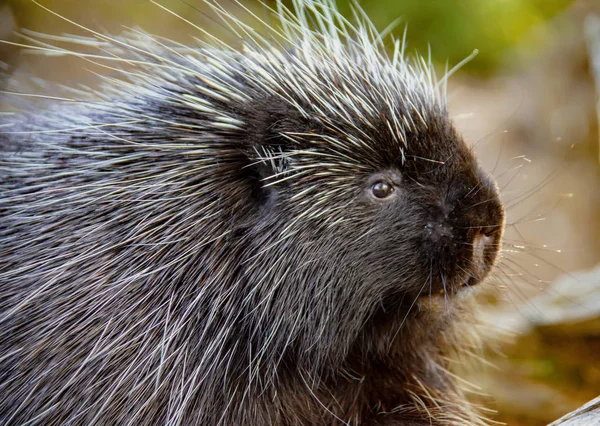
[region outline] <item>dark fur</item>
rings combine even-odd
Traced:
[[[410,131],[405,149],[385,125],[385,117],[355,117],[355,124],[375,142],[357,150],[337,169],[328,163],[270,187],[264,179],[287,168],[285,163],[276,168],[257,157],[255,147],[283,153],[302,149],[331,154],[333,148],[316,136],[294,143],[281,135],[302,132],[344,139],[344,135],[319,120],[306,119],[289,104],[254,87],[241,70],[239,80],[254,101],[225,106],[228,112],[246,122],[244,131],[212,132],[205,116],[188,107],[146,97],[113,99],[113,109],[80,105],[32,115],[16,129],[53,129],[54,117],[73,117],[74,129],[87,121],[110,123],[139,119],[135,124],[54,133],[2,135],[0,165],[0,423],[4,424],[128,424],[320,425],[341,424],[401,425],[464,424],[476,419],[447,370],[448,358],[456,344],[457,323],[464,315],[459,287],[476,283],[489,272],[498,250],[504,214],[493,183],[479,168],[472,153],[452,127],[445,112],[432,105],[428,122]],[[375,203],[367,194],[377,175],[399,177],[398,197],[391,203]],[[472,264],[472,243],[476,231],[491,235],[483,269]],[[165,82],[163,99],[173,91],[194,92],[194,81]],[[326,216],[298,217],[325,198]],[[315,156],[297,154],[290,161],[315,165]],[[428,298],[446,288],[446,302]],[[344,191],[335,192],[337,175],[344,179]],[[343,131],[364,137],[340,121]],[[414,114],[408,107],[398,114]]]

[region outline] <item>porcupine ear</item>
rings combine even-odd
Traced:
[[[249,146],[247,152],[250,163],[249,167],[257,176],[263,188],[274,186],[284,178],[288,172],[293,158],[291,154],[300,147],[289,135],[298,132],[306,132],[307,124],[297,111],[281,100],[269,98],[257,102],[252,107],[253,111],[251,123],[248,127],[249,135]]]

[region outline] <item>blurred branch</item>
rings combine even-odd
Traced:
[[[593,400],[551,424],[548,426],[585,426],[596,425],[600,423],[600,397],[598,397]]]

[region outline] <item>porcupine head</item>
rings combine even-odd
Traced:
[[[345,20],[329,0],[296,0],[291,10],[278,2],[269,36],[263,36],[212,3],[212,7],[244,41],[239,51],[206,36],[207,43],[189,48],[137,33],[118,38],[92,33],[99,52],[91,59],[109,65],[112,73],[90,101],[63,102],[49,110],[18,114],[2,137],[5,148],[2,157],[0,260],[1,329],[0,364],[0,418],[9,424],[264,424],[467,424],[462,401],[442,407],[425,396],[458,394],[443,362],[449,331],[460,318],[461,296],[488,274],[498,254],[504,215],[494,182],[479,167],[472,151],[454,129],[445,109],[444,84],[437,82],[430,63],[404,58],[404,42],[391,39],[392,53],[359,10],[354,24]],[[131,67],[114,75],[121,61]]]

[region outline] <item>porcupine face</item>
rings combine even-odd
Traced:
[[[403,108],[391,112],[382,104],[380,116],[369,117],[367,126],[364,117],[359,117],[349,126],[347,121],[320,120],[316,111],[308,119],[283,102],[271,98],[259,102],[251,108],[255,118],[251,140],[263,149],[270,150],[275,159],[259,168],[263,209],[260,214],[287,217],[280,224],[284,229],[279,236],[299,245],[288,254],[301,257],[297,262],[315,265],[298,267],[323,286],[353,287],[358,295],[370,295],[372,304],[385,295],[406,296],[412,301],[415,297],[441,292],[453,294],[461,288],[479,283],[490,271],[498,253],[504,220],[503,209],[494,183],[479,166],[474,155],[454,129],[444,111],[430,111],[426,121],[420,123],[416,117],[402,118],[415,113]],[[404,145],[389,124],[394,120],[417,122],[402,138],[407,138]],[[401,93],[397,104],[402,104]]]
[[[418,113],[407,102],[402,81],[397,86],[395,109],[390,107],[390,101],[381,99],[381,88],[356,81],[355,85],[363,90],[355,95],[368,97],[377,110],[375,114],[353,114],[352,110],[324,116],[312,105],[297,101],[300,111],[287,101],[269,97],[256,102],[247,110],[245,120],[252,123],[249,141],[256,147],[253,166],[258,175],[255,201],[261,218],[253,233],[258,243],[251,251],[249,274],[250,281],[268,283],[269,298],[275,309],[303,330],[300,341],[306,339],[304,352],[316,351],[318,357],[331,350],[343,352],[362,331],[365,323],[382,306],[393,315],[405,316],[417,298],[443,292],[448,296],[479,283],[489,272],[498,254],[504,219],[503,209],[494,183],[478,165],[473,154],[453,128],[445,112],[429,99],[421,99],[423,107]],[[394,122],[408,123],[401,132],[396,131]],[[320,342],[326,349],[314,349]],[[335,84],[321,89],[328,92]]]

